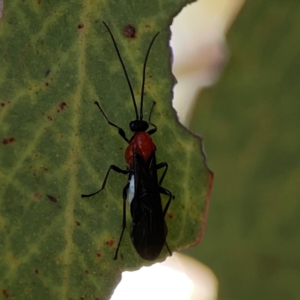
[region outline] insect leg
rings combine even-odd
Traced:
[[[129,142],[128,138],[127,138],[125,133],[123,129],[110,121],[109,120],[102,109],[97,101],[95,101],[94,104],[97,105],[97,106],[108,123],[110,125],[118,129],[118,132],[121,137],[127,142]]]
[[[124,188],[123,191],[123,216],[122,229],[118,244],[115,254],[114,259],[115,260],[117,259],[118,253],[123,236],[125,228],[126,228],[126,203],[127,193],[130,183],[129,181]]]
[[[173,199],[176,197],[172,195],[172,192],[162,187],[159,187],[159,191],[161,194],[168,195],[169,197],[169,199],[165,207],[163,213],[164,218],[166,214],[172,199]]]
[[[171,257],[172,255],[172,253],[166,241],[165,243],[166,247],[170,255]]]
[[[153,110],[153,109],[156,104],[156,103],[154,100],[150,111],[148,122],[148,123],[154,127],[155,128],[153,128],[147,132],[150,136],[151,135],[154,134],[157,130],[157,126],[151,122],[151,117]]]
[[[166,214],[172,199],[174,199],[175,198],[170,191],[162,187],[159,187],[160,194],[161,193],[169,196],[169,199],[165,207],[163,213],[164,218]],[[171,257],[172,255],[172,253],[166,241],[165,243],[166,247],[170,255]]]
[[[157,164],[156,167],[157,170],[165,167],[165,169],[159,181],[159,185],[161,185],[166,174],[168,169],[168,163],[164,162],[163,163]]]
[[[95,195],[102,191],[105,187],[106,186],[106,182],[108,178],[110,171],[111,170],[113,170],[118,173],[127,174],[129,173],[129,170],[123,170],[114,165],[111,165],[108,170],[105,176],[104,180],[102,184],[102,187],[97,191],[91,194],[82,194],[81,196],[82,198],[86,197],[90,197]]]

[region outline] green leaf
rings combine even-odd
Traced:
[[[203,230],[212,175],[205,163],[205,157],[201,153],[201,140],[192,135],[177,122],[176,114],[171,107],[172,89],[174,81],[170,72],[169,26],[172,18],[182,7],[184,1],[154,1],[117,4],[100,1],[87,2],[6,1],[0,26],[0,195],[0,288],[4,296],[27,299],[107,299],[120,278],[121,270],[132,270],[151,263],[141,259],[131,243],[128,228],[125,232],[117,261],[112,260],[121,233],[122,217],[122,191],[127,182],[127,177],[113,172],[110,176],[105,190],[94,197],[81,199],[80,195],[94,192],[100,188],[109,165],[114,164],[122,168],[126,167],[124,156],[126,144],[120,137],[116,129],[108,125],[93,101],[99,101],[108,118],[126,130],[127,136],[130,136],[128,125],[135,117],[129,90],[108,32],[102,23],[103,19],[109,25],[117,41],[133,85],[136,98],[140,97],[142,66],[146,51],[153,36],[160,30],[160,34],[155,42],[148,61],[144,108],[146,120],[153,101],[157,102],[151,120],[157,125],[158,131],[153,137],[157,147],[157,163],[165,161],[170,165],[163,185],[177,197],[171,204],[166,219],[168,230],[167,242],[172,251],[186,247],[199,241]],[[158,260],[163,260],[168,254],[165,246]],[[130,223],[130,214],[127,206],[127,229]],[[128,32],[129,24],[135,28],[136,33]],[[168,197],[162,196],[164,206]]]
[[[211,204],[211,214],[201,249],[189,249],[214,271],[220,282],[219,299],[241,299],[245,300],[262,299],[299,299],[300,289],[296,283],[300,282],[299,238],[300,218],[300,191],[299,187],[300,169],[300,141],[299,137],[300,119],[299,97],[300,93],[300,41],[299,37],[300,19],[300,1],[246,1],[246,4],[230,32],[228,39],[231,56],[228,66],[217,86],[202,93],[195,119],[194,129],[200,131],[206,138],[206,147],[210,155],[210,163],[218,176],[218,182],[215,187]]]

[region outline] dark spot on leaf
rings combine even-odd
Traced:
[[[123,29],[123,33],[126,37],[131,38],[136,38],[136,29],[131,25],[130,24],[126,25]]]
[[[80,300],[84,300],[84,297],[80,297]]]
[[[37,3],[40,4],[41,4],[41,0],[38,0]]]
[[[46,81],[45,86],[49,86],[49,83],[47,82]]]
[[[47,77],[50,73],[50,69],[48,69],[45,73],[45,77]]]
[[[82,29],[84,26],[85,25],[81,23],[79,24],[78,25],[78,29]]]
[[[97,257],[101,257],[101,254],[99,253],[96,254]]]
[[[89,274],[89,271],[87,270],[84,271],[86,272],[84,273]]]
[[[168,212],[167,216],[169,219],[173,219],[174,218],[173,214],[169,213]]]
[[[123,259],[123,254],[121,252],[120,257],[122,261]]]
[[[115,241],[114,240],[110,240],[106,242],[107,245],[111,247],[114,245]]]
[[[50,171],[49,170],[49,168],[43,167],[43,170],[46,172]]]
[[[65,102],[61,102],[59,106],[62,111],[67,104]]]
[[[36,274],[39,274],[39,270],[37,268],[35,271]]]
[[[96,299],[95,297],[95,300],[99,300],[101,299],[97,297]]]
[[[2,294],[5,298],[9,298],[9,296],[8,292],[4,289],[2,290]]]
[[[5,145],[12,143],[15,141],[15,138],[13,137],[9,138],[5,138],[2,140],[2,144]]]
[[[151,26],[147,24],[148,25],[145,25],[146,28],[150,28]]]
[[[57,203],[57,199],[53,196],[51,195],[47,195],[48,199],[53,202],[56,203]]]
[[[48,120],[52,121],[53,120],[51,116],[46,117],[48,118]]]
[[[81,223],[77,221],[76,220],[76,225],[79,226],[81,225]]]
[[[4,107],[5,105],[5,103],[1,103],[1,106]]]

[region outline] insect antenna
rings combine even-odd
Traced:
[[[129,87],[131,95],[133,102],[134,107],[136,116],[137,121],[138,119],[138,112],[136,102],[134,95],[133,89],[127,73],[126,68],[122,59],[121,55],[117,46],[117,44],[111,31],[107,24],[103,21],[103,23],[107,29],[110,35],[114,45],[116,51],[123,70]]]
[[[140,120],[144,119],[143,118],[143,107],[144,89],[145,84],[146,68],[147,62],[150,51],[153,44],[156,38],[159,34],[159,31],[153,38],[148,48],[145,59],[143,66],[143,73],[142,84],[141,93],[140,116]]]

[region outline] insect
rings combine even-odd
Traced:
[[[129,126],[134,135],[129,140],[123,129],[109,120],[97,101],[95,103],[104,117],[108,124],[118,129],[118,133],[128,144],[125,154],[125,159],[128,167],[124,170],[114,165],[110,166],[105,176],[104,180],[100,189],[92,194],[83,194],[82,197],[91,197],[101,192],[105,187],[111,170],[123,174],[128,175],[128,179],[127,183],[123,189],[123,216],[122,229],[114,258],[117,259],[118,253],[126,225],[126,199],[128,198],[132,220],[130,231],[131,240],[136,250],[141,257],[146,260],[153,260],[157,258],[164,246],[166,246],[171,256],[172,254],[166,242],[167,231],[167,227],[164,219],[171,202],[174,197],[170,191],[161,186],[168,169],[168,164],[164,162],[157,164],[155,155],[156,147],[151,137],[158,129],[151,121],[151,114],[156,103],[154,101],[149,115],[148,122],[143,119],[143,109],[144,91],[146,68],[148,57],[152,46],[159,33],[159,31],[153,38],[148,48],[143,65],[142,85],[141,89],[140,110],[139,115],[132,86],[127,72],[114,37],[110,29],[105,22],[103,22],[112,40],[128,84],[135,111],[136,119],[130,122]],[[168,201],[163,209],[160,194],[168,195]],[[164,169],[162,176],[158,179],[157,170]],[[147,130],[151,124],[152,129]]]

